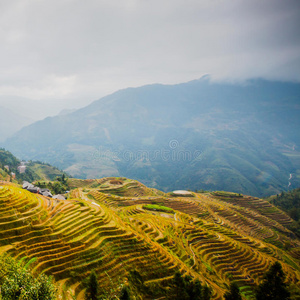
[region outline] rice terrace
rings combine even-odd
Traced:
[[[10,182],[1,181],[0,190],[0,255],[9,255],[17,261],[30,264],[32,275],[37,276],[42,273],[53,276],[53,280],[61,299],[85,299],[86,280],[93,270],[97,276],[100,288],[108,299],[117,299],[117,295],[124,286],[128,286],[135,299],[173,299],[167,298],[175,273],[179,272],[201,282],[202,287],[209,287],[211,299],[221,299],[232,281],[236,283],[244,299],[253,299],[255,289],[271,265],[277,261],[281,264],[292,294],[296,299],[300,294],[300,240],[291,230],[294,221],[286,214],[265,200],[245,195],[226,192],[190,192],[186,195],[178,193],[166,193],[147,187],[139,182],[122,177],[85,180],[69,178],[68,182],[71,189],[66,200],[59,200],[31,193]]]
[[[0,300],[300,300],[300,7],[300,0],[238,0],[230,1],[190,0],[149,1],[143,0],[105,1],[51,0],[0,0]]]

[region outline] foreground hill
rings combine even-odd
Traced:
[[[220,299],[230,283],[236,281],[244,297],[251,299],[255,288],[270,265],[276,261],[281,262],[294,298],[300,294],[300,241],[289,229],[294,223],[287,215],[268,202],[258,198],[225,192],[199,193],[182,193],[166,194],[155,189],[151,189],[136,181],[124,178],[104,178],[96,180],[69,179],[68,184],[73,188],[66,201],[56,200],[27,192],[13,185],[2,182],[0,189],[0,253],[9,253],[18,259],[30,262],[35,274],[44,272],[55,277],[61,295],[83,299],[84,291],[84,281],[93,268],[97,274],[102,291],[114,294],[122,284],[130,282],[131,274],[138,274],[143,282],[142,286],[134,286],[134,280],[130,289],[137,289],[143,299],[162,297],[168,292],[167,288],[175,272],[179,270],[184,274],[189,274],[212,288],[212,299]]]
[[[300,126],[299,110],[300,84],[294,83],[271,82],[260,80],[248,81],[245,85],[213,83],[206,78],[172,86],[154,85],[122,90],[99,100],[84,108],[69,114],[45,119],[23,129],[6,141],[5,146],[20,158],[46,161],[65,170],[76,178],[99,178],[105,176],[122,176],[134,178],[150,186],[168,191],[184,187],[193,190],[225,190],[259,196],[268,196],[286,190],[290,181],[290,189],[300,186],[300,173],[299,156],[300,138],[298,130]]]

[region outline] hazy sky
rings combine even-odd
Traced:
[[[241,80],[252,77],[300,81],[300,0],[293,0],[119,0],[50,0],[0,0],[0,95],[21,96],[33,99],[75,99],[89,102],[122,88],[153,83],[176,83],[188,81],[209,74],[216,80]]]

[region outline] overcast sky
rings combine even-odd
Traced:
[[[242,80],[254,77],[274,79],[300,81],[300,0],[130,0],[0,0],[0,96],[20,96],[38,100],[60,99],[90,102],[122,88],[154,83],[172,84],[196,79],[209,73],[214,80]]]

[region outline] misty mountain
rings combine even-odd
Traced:
[[[11,110],[0,106],[0,142],[4,141],[4,140],[15,133],[23,127],[33,122],[33,120],[29,118],[22,115],[18,114]]]
[[[13,96],[6,96],[0,95],[0,107],[6,108],[15,113],[21,116],[25,116],[33,121],[38,121],[50,116],[55,116],[62,112],[65,113],[68,111],[74,110],[85,106],[91,102],[83,99],[52,99],[48,101],[41,101],[23,97]]]
[[[142,181],[148,185],[165,190],[182,188],[193,189],[225,190],[261,196],[273,194],[285,190],[290,182],[290,189],[299,186],[300,166],[300,138],[298,130],[300,126],[299,112],[300,108],[300,84],[254,80],[241,84],[211,83],[208,77],[177,85],[161,85],[157,84],[122,90],[102,98],[83,108],[69,114],[46,118],[23,129],[6,141],[4,146],[22,159],[36,159],[48,162],[79,178],[98,178],[104,176],[124,176]]]

